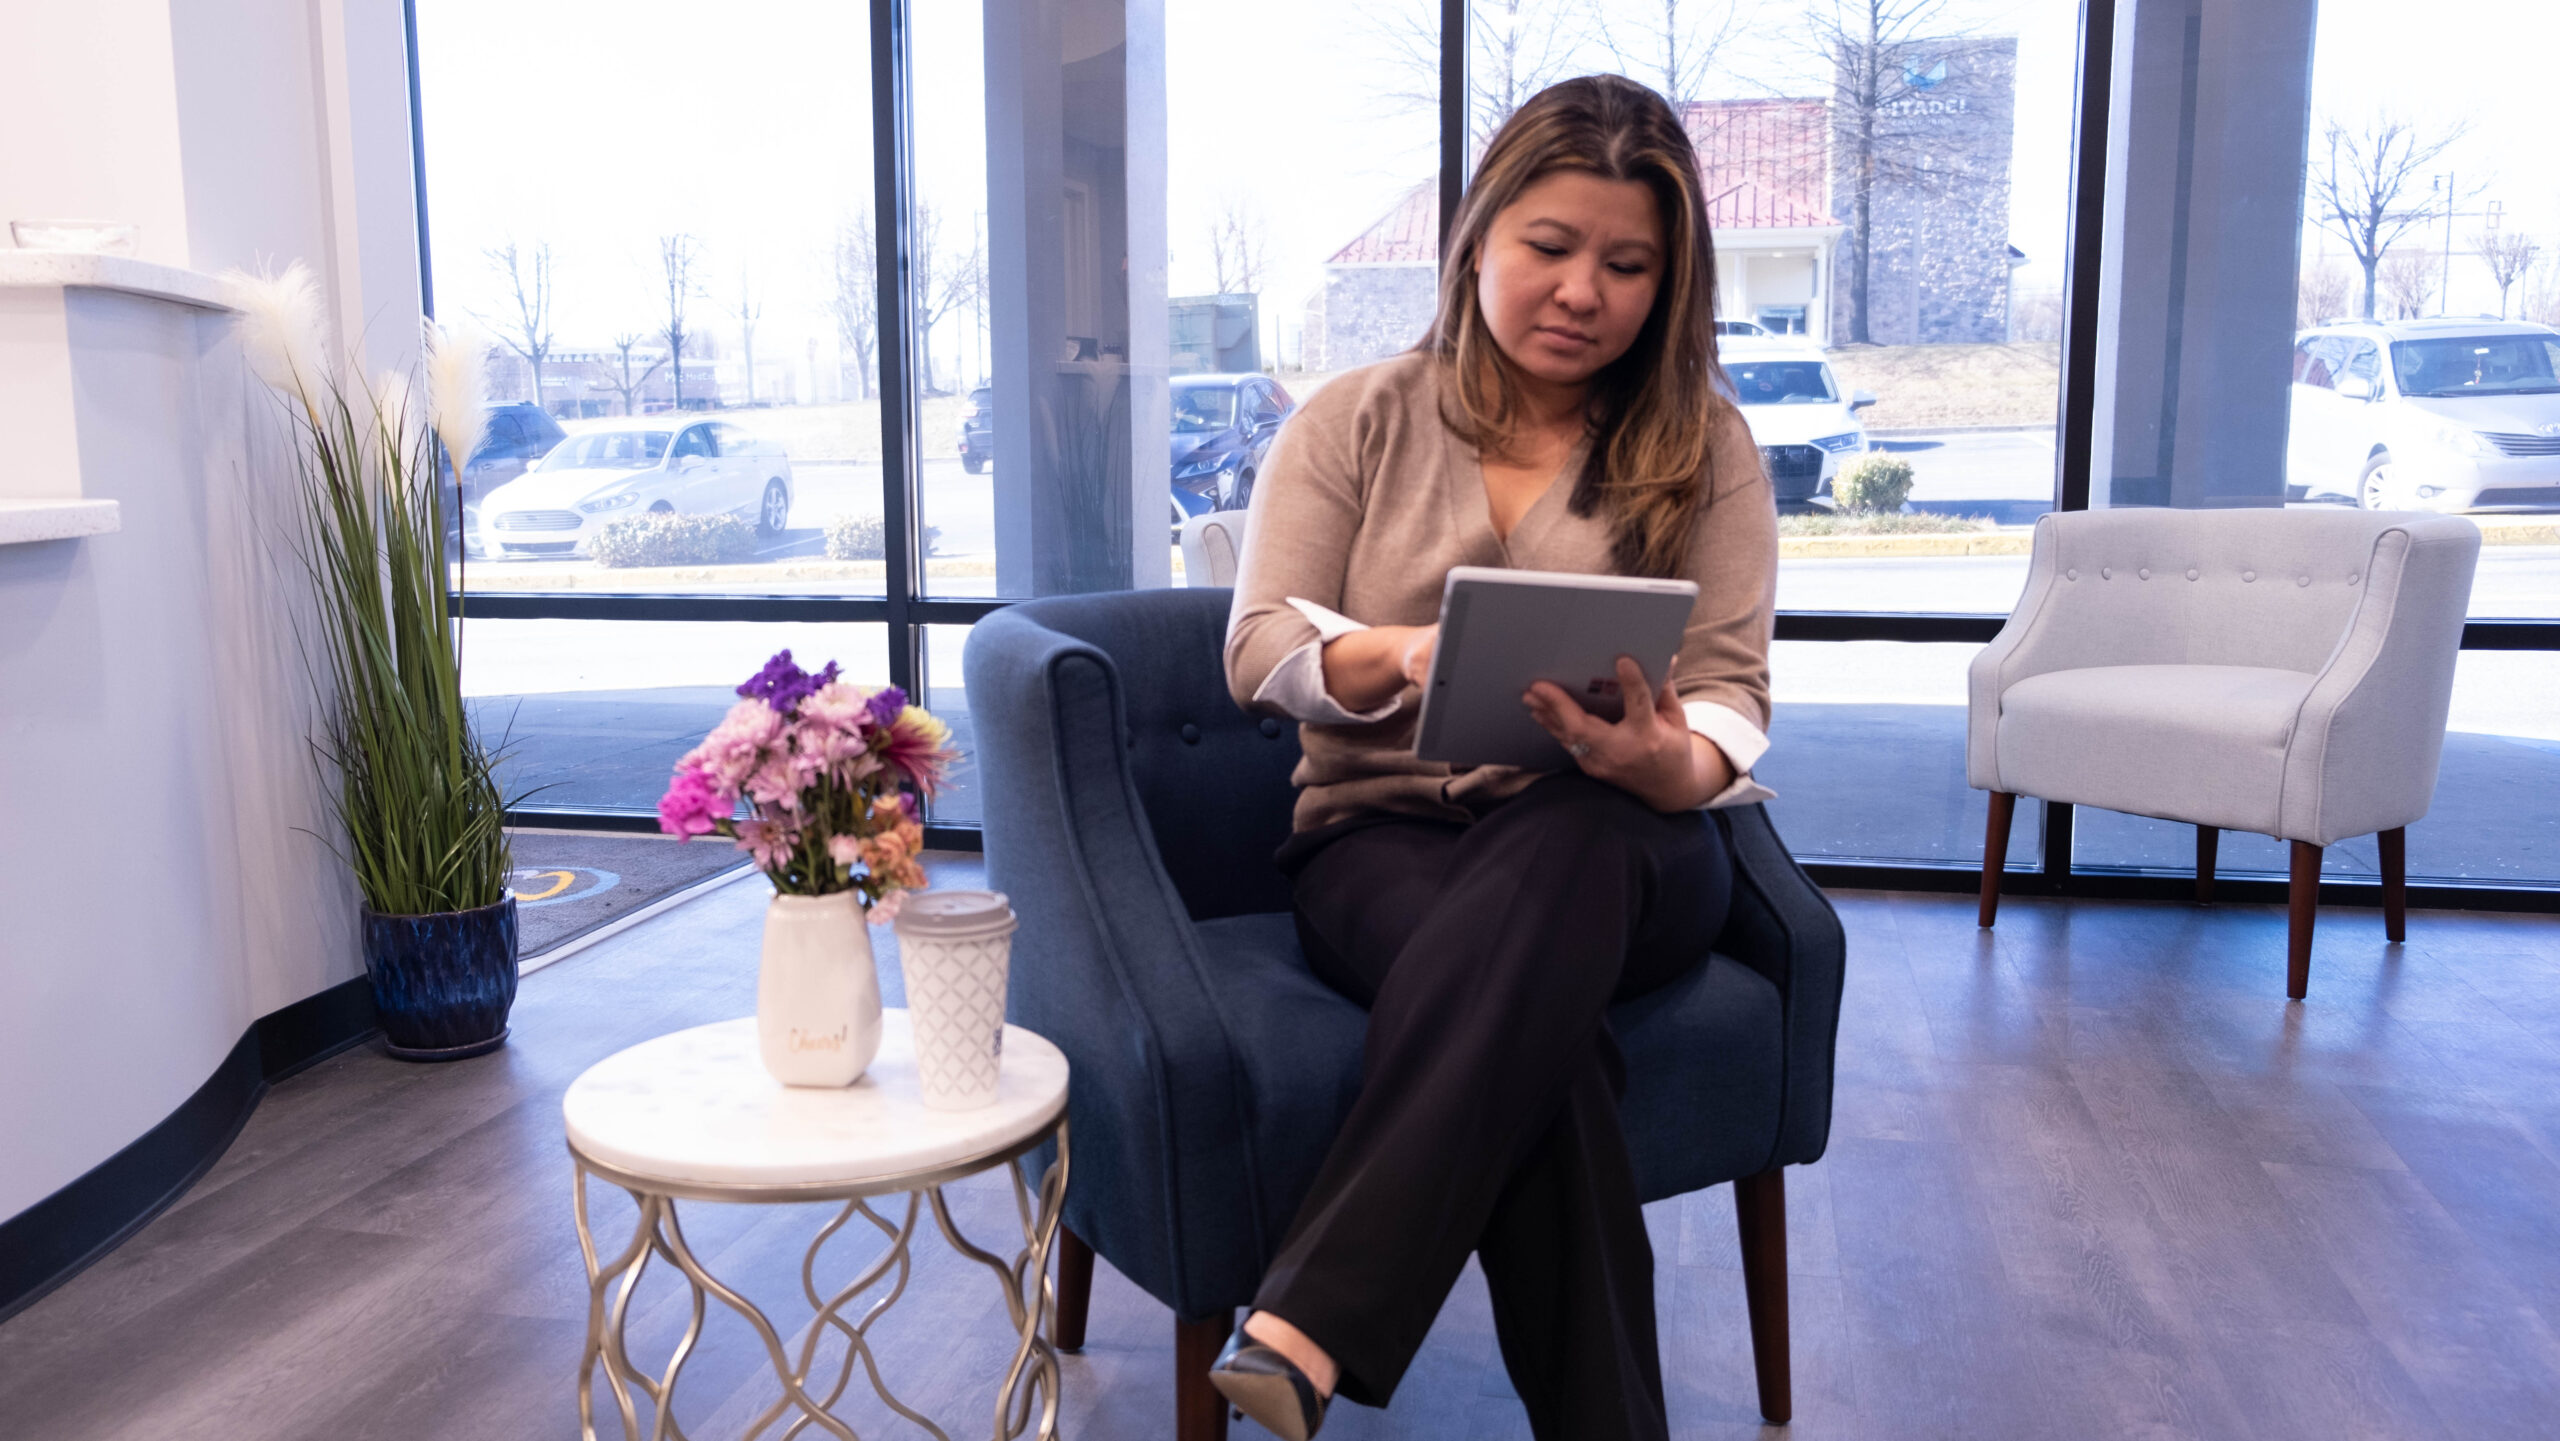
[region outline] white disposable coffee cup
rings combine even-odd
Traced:
[[[993,1104],[998,1097],[1009,972],[1010,939],[1018,924],[1005,896],[991,891],[952,890],[916,893],[903,899],[895,924],[924,1104],[931,1109],[964,1110]]]

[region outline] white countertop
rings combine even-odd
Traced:
[[[1054,1124],[1066,1102],[1069,1064],[1047,1039],[1016,1026],[1005,1027],[1000,1095],[993,1105],[965,1111],[929,1110],[923,1105],[908,1012],[894,1008],[884,1011],[881,1048],[862,1078],[846,1088],[789,1088],[771,1078],[758,1059],[756,1022],[752,1017],[697,1027],[644,1042],[597,1063],[572,1083],[562,1103],[568,1139],[587,1158],[637,1177],[701,1185],[775,1186],[855,1183],[933,1169],[999,1153]]]
[[[128,257],[90,253],[0,248],[0,288],[48,288],[81,287],[113,290],[216,311],[229,311],[222,282],[212,275]]]
[[[0,545],[54,540],[115,532],[121,528],[120,502],[110,500],[69,498],[49,499],[0,499]]]

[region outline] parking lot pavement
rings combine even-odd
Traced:
[[[1870,434],[1877,450],[1909,460],[1915,470],[1910,508],[1927,513],[1986,516],[2003,525],[2026,524],[2051,509],[2055,486],[2055,431],[2047,428],[1913,433],[1883,431]]]

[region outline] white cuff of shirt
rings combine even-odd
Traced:
[[[1319,637],[1291,651],[1273,668],[1253,697],[1257,705],[1271,705],[1301,722],[1325,725],[1349,725],[1373,723],[1391,717],[1402,705],[1401,694],[1367,712],[1352,712],[1340,705],[1325,688],[1321,652],[1324,644],[1343,635],[1371,628],[1325,607],[1293,596],[1286,600],[1315,626]]]
[[[1707,810],[1767,801],[1775,797],[1775,792],[1753,780],[1750,771],[1769,749],[1769,738],[1757,725],[1730,707],[1712,701],[1690,701],[1682,706],[1690,731],[1706,738],[1723,752],[1735,771],[1733,782],[1706,803]]]

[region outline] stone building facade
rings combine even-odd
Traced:
[[[1831,105],[1830,211],[1847,226],[1834,261],[1839,280],[1832,293],[1832,335],[1838,340],[1892,345],[2003,341],[2010,337],[2010,278],[2018,256],[2008,244],[2017,41],[2009,36],[1906,43],[1891,57],[1868,130],[1847,67]],[[1867,177],[1869,263],[1863,296],[1859,293],[1857,203],[1862,175]]]
[[[2016,42],[2010,36],[1913,42],[1897,48],[1871,128],[1860,125],[1846,66],[1832,98],[1691,102],[1679,108],[1696,150],[1719,258],[1718,315],[1830,345],[1861,338],[1880,344],[2004,341],[2010,336],[2010,276],[2019,257],[2008,243]],[[1324,285],[1306,302],[1301,363],[1311,371],[1334,371],[1380,359],[1415,344],[1430,324],[1436,298],[1438,214],[1436,184],[1426,181],[1403,194],[1387,214],[1326,261]],[[1857,175],[1865,169],[1874,176],[1867,189],[1873,259],[1861,297],[1855,278]]]

